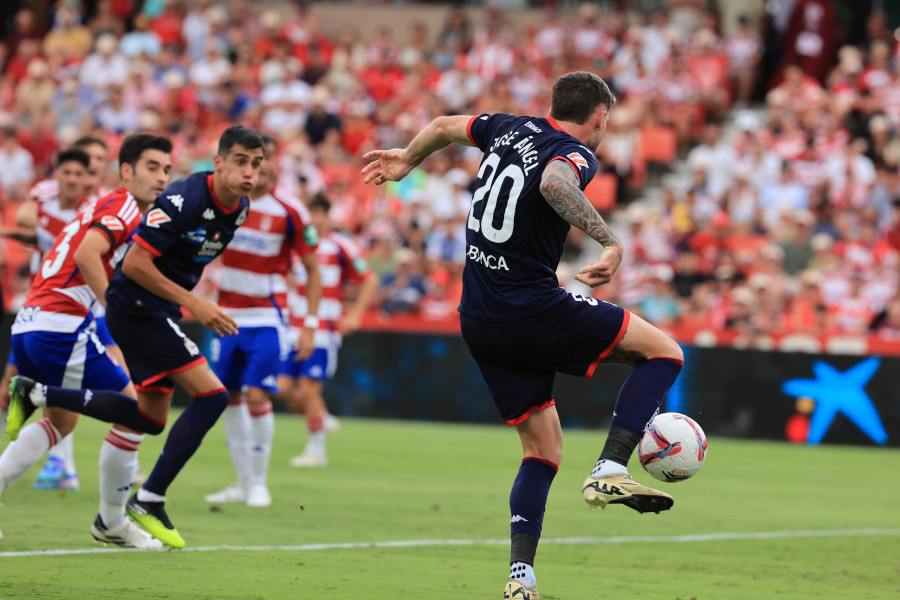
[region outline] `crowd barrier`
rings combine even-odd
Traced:
[[[708,435],[787,441],[811,444],[826,443],[900,446],[900,359],[890,356],[799,353],[685,346],[685,368],[667,398],[662,410],[688,413],[700,423]],[[477,368],[460,336],[449,333],[419,333],[363,330],[345,339],[335,377],[324,388],[330,410],[336,415],[419,420],[502,424]],[[605,429],[612,414],[618,390],[631,371],[626,367],[612,365],[599,367],[591,380],[558,375],[554,391],[563,427]],[[184,332],[205,348],[210,340],[208,331],[195,323],[183,323]],[[7,353],[9,340],[7,334],[0,339],[0,352]],[[174,403],[185,405],[188,397],[178,392]],[[13,317],[6,315],[1,325],[8,332]]]

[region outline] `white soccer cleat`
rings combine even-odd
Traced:
[[[205,501],[211,503],[242,503],[246,502],[248,497],[247,493],[241,485],[236,483],[231,485],[216,493],[205,496]]]
[[[252,486],[247,494],[246,505],[250,507],[269,507],[272,503],[272,498],[270,492],[264,484],[257,484]]]
[[[297,456],[291,458],[289,462],[291,466],[301,468],[308,468],[323,467],[327,466],[327,457],[321,454],[309,453],[305,452]]]
[[[135,548],[149,550],[162,550],[164,547],[162,542],[155,538],[128,519],[124,519],[123,524],[117,528],[113,529],[107,528],[98,513],[91,527],[91,533],[95,540],[107,544],[113,544],[128,548]]]
[[[341,426],[339,419],[327,412],[323,420],[323,429],[325,433],[329,435],[338,432]]]

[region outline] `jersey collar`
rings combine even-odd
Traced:
[[[230,214],[236,211],[241,205],[240,201],[237,203],[230,209],[221,203],[216,196],[214,190],[213,186],[213,182],[214,174],[210,174],[207,180],[208,188],[209,192],[217,207],[223,212],[227,214]]]
[[[559,126],[559,125],[556,120],[552,117],[550,116],[546,116],[545,118],[552,127],[560,131],[566,132]]]

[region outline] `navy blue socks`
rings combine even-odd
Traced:
[[[52,386],[45,386],[45,390],[47,406],[60,408],[91,417],[104,422],[118,424],[143,433],[157,435],[165,429],[165,422],[160,423],[146,416],[139,410],[137,401],[128,396],[114,391],[96,390],[68,389]]]
[[[678,360],[663,358],[655,358],[642,363],[635,368],[623,385],[618,395],[609,435],[600,456],[600,460],[608,460],[626,466],[647,425],[658,411],[667,391],[674,384],[684,364]]]
[[[173,424],[157,462],[142,489],[159,496],[165,496],[168,487],[200,445],[205,435],[214,424],[228,405],[229,396],[224,387],[202,395],[194,396],[192,402]]]
[[[510,494],[511,528],[512,545],[511,550],[511,563],[520,562],[533,565],[537,544],[541,534],[544,513],[549,490],[558,468],[555,464],[538,458],[526,457],[522,462]]]

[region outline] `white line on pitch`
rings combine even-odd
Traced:
[[[540,545],[577,545],[609,543],[684,543],[741,540],[830,537],[886,536],[900,536],[900,529],[874,529],[776,531],[772,532],[746,532],[695,534],[668,536],[634,536],[543,538]],[[313,551],[320,550],[425,547],[485,545],[509,545],[509,539],[465,540],[425,540],[405,540],[378,542],[330,543],[295,545],[238,546],[227,545],[198,547],[187,547],[181,552],[242,551]],[[141,550],[105,547],[82,549],[51,549],[45,550],[0,552],[0,558],[39,556],[56,556],[135,552],[142,552]]]

